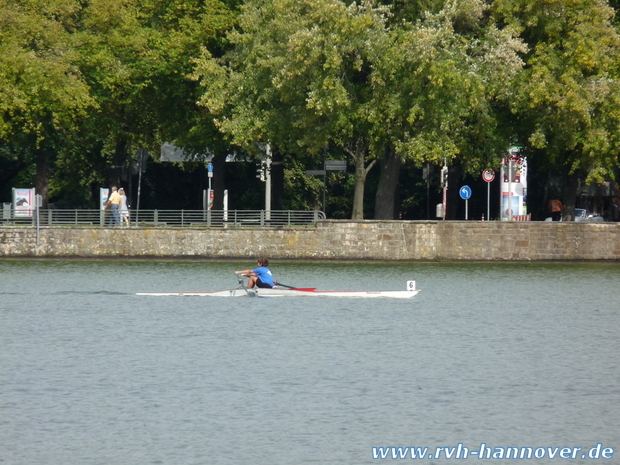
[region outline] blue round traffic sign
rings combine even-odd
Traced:
[[[207,166],[208,172],[213,172],[213,164],[211,163],[210,162]]]
[[[465,185],[460,188],[459,193],[461,198],[466,200],[470,198],[472,193],[471,189],[470,187]]]

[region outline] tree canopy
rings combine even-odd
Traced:
[[[346,5],[338,0],[270,1],[250,1],[243,6],[238,29],[228,35],[233,47],[222,59],[214,59],[207,53],[198,63],[197,76],[203,79],[206,90],[201,102],[215,114],[218,126],[236,143],[243,145],[269,140],[292,152],[318,153],[327,143],[334,144],[354,160],[356,185],[352,217],[361,218],[364,180],[369,169],[386,150],[395,156],[420,162],[450,160],[462,153],[469,154],[464,166],[483,166],[490,158],[488,149],[492,146],[497,157],[498,141],[492,101],[506,97],[506,83],[518,73],[522,63],[517,53],[526,51],[510,27],[501,31],[489,23],[484,2],[474,0],[447,4],[435,14],[430,12],[388,27],[391,9],[368,2]],[[495,144],[479,143],[473,151],[469,144],[473,136]]]
[[[530,155],[537,158],[540,166],[548,166],[561,172],[565,180],[565,206],[573,207],[578,177],[586,183],[600,183],[609,178],[613,178],[617,169],[620,137],[620,88],[618,80],[618,56],[620,37],[613,23],[614,11],[606,1],[596,0],[562,1],[558,0],[542,2],[499,0],[493,3],[494,12],[502,17],[505,22],[515,28],[529,45],[529,51],[525,56],[526,65],[517,78],[511,109],[520,122],[518,129],[521,140]]]

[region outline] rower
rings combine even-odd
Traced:
[[[248,288],[254,288],[255,286],[259,288],[270,288],[274,287],[274,283],[272,274],[268,267],[269,261],[267,258],[261,257],[258,260],[258,268],[254,269],[249,269],[240,271],[236,271],[236,273],[249,277],[248,284]]]

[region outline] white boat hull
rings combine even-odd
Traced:
[[[215,291],[191,292],[140,293],[136,294],[143,296],[190,296],[213,297],[243,297],[247,296],[256,297],[328,297],[361,298],[411,298],[418,294],[420,290],[390,291],[314,291],[288,289],[262,289],[234,289]]]

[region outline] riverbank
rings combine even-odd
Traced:
[[[0,257],[78,257],[243,258],[262,255],[275,259],[334,260],[596,260],[620,260],[620,223],[500,222],[464,221],[376,221],[372,220],[352,221],[325,220],[317,222],[316,227],[242,228],[159,228],[41,227],[38,233],[33,227],[0,227]]]

